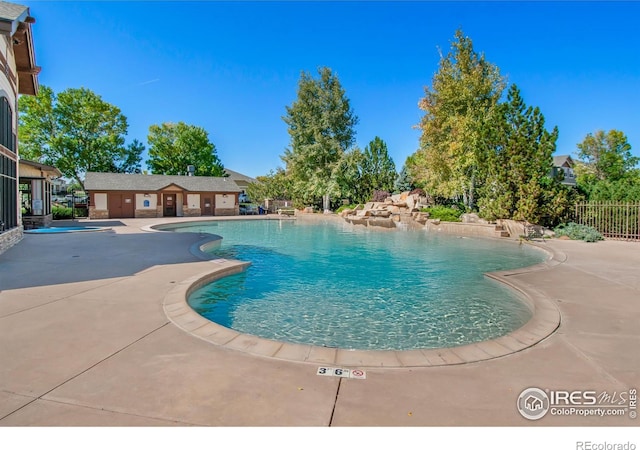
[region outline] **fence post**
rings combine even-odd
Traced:
[[[578,203],[575,204],[575,211],[574,222],[583,225],[590,226],[598,230],[604,237],[616,239],[631,240],[640,240],[640,201],[629,202],[593,201],[594,202]]]

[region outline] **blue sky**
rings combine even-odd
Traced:
[[[381,2],[323,2],[111,1],[23,1],[37,21],[33,26],[37,65],[43,66],[39,81],[58,92],[71,87],[87,87],[120,108],[129,121],[128,142],[136,138],[146,144],[149,125],[181,121],[206,128],[224,166],[251,176],[263,175],[282,164],[280,157],[290,142],[283,118],[285,107],[294,101],[301,71],[315,73],[320,65],[332,68],[337,74],[359,120],[356,143],[362,149],[377,135],[385,141],[398,170],[418,145],[419,131],[414,128],[422,114],[417,105],[438,67],[439,49],[446,55],[458,27],[473,40],[474,48],[497,66],[510,83],[518,84],[526,104],[540,107],[549,129],[558,125],[557,154],[574,154],[577,142],[597,130],[621,129],[627,136],[635,154],[640,156],[640,35],[637,31],[640,2],[435,2],[431,1]]]

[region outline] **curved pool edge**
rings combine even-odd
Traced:
[[[82,226],[76,227],[51,227],[31,229],[23,230],[23,234],[31,234],[35,235],[42,234],[52,234],[75,233],[98,232],[107,231],[111,231],[112,227],[83,226]]]
[[[553,301],[537,290],[512,276],[551,268],[567,260],[565,253],[534,243],[526,243],[547,252],[550,256],[546,261],[532,266],[513,270],[489,273],[485,275],[515,290],[532,311],[532,318],[521,327],[503,336],[490,340],[450,348],[402,350],[353,350],[283,342],[263,338],[239,332],[210,321],[192,309],[187,300],[192,292],[206,284],[221,278],[244,271],[251,263],[241,261],[218,259],[209,260],[216,266],[212,269],[184,280],[176,285],[163,299],[163,308],[170,321],[190,335],[223,348],[243,352],[251,355],[292,362],[362,368],[406,368],[431,367],[466,364],[495,359],[518,353],[538,344],[550,336],[559,328],[561,321],[560,311]]]
[[[196,232],[192,233],[206,234],[207,236],[202,238],[201,240],[191,245],[189,249],[191,254],[203,260],[210,260],[214,259],[211,254],[206,252],[212,248],[220,245],[223,237],[215,234],[210,233]],[[174,232],[169,230],[165,230],[155,227],[160,227],[164,225],[168,226],[171,224],[156,224],[152,225],[146,225],[140,228],[142,231],[149,232],[159,233]]]

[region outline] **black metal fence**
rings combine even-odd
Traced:
[[[640,202],[628,202],[624,203],[616,202],[590,202],[576,204],[575,211],[575,222],[579,224],[591,226],[598,230],[603,236],[610,239],[629,240],[640,240]]]

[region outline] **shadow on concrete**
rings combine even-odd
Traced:
[[[95,220],[87,221],[86,219],[82,219],[82,221],[76,220],[69,220],[54,220],[51,226],[54,227],[86,226],[109,227],[119,227],[125,226],[127,225],[118,220]]]
[[[17,244],[0,255],[0,290],[16,289],[39,286],[68,283],[133,275],[152,266],[202,261],[203,257],[199,257],[190,252],[190,247],[199,242],[212,236],[204,233],[152,233],[118,234],[113,231],[52,234],[28,234]]]

